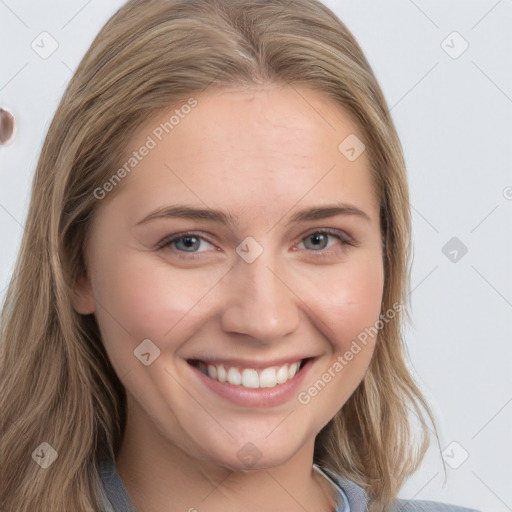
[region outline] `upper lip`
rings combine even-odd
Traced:
[[[267,360],[263,361],[259,360],[225,359],[219,358],[188,358],[186,362],[193,363],[197,363],[202,362],[206,364],[221,365],[228,367],[261,368],[266,368],[276,366],[281,366],[285,364],[290,364],[296,362],[300,362],[304,360],[314,358],[311,356],[303,356],[299,355],[297,356],[291,356],[283,357],[271,360]]]

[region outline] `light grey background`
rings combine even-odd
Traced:
[[[400,495],[406,498],[438,500],[496,512],[512,511],[512,270],[512,0],[434,2],[415,0],[325,0],[354,34],[361,45],[385,93],[402,142],[408,166],[414,226],[414,255],[411,298],[414,326],[407,331],[411,367],[437,414],[447,469],[445,482],[441,459],[433,446],[420,471],[407,482]],[[43,140],[64,89],[96,33],[123,2],[119,0],[55,0],[40,2],[25,0],[0,0],[0,105],[14,112],[17,120],[16,138],[10,145],[0,148],[0,299],[4,294],[19,246],[29,200],[31,181]],[[41,44],[44,30],[59,44],[55,52],[44,60],[30,46]],[[458,237],[453,247],[442,248],[453,237]],[[462,256],[461,243],[469,250]],[[460,56],[465,40],[469,46]]]

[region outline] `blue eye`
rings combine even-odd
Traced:
[[[337,239],[341,246],[349,245],[354,247],[356,242],[339,230],[323,229],[311,232],[301,240],[307,251],[320,254],[318,255],[328,255],[330,251],[325,251],[336,243],[329,244],[329,239]],[[170,236],[162,240],[157,246],[158,249],[173,248],[182,255],[188,254],[194,257],[199,254],[206,251],[199,250],[203,244],[208,244],[214,246],[203,237],[193,232],[186,232]],[[305,243],[309,241],[313,243]]]
[[[328,233],[324,232],[317,232],[307,236],[307,237],[302,240],[308,240],[312,241],[312,246],[309,248],[324,250],[327,246],[329,241],[329,237],[332,237],[332,235]]]
[[[158,248],[164,248],[172,246],[176,248],[181,252],[186,252],[190,253],[203,252],[197,250],[201,246],[201,242],[209,243],[206,239],[193,233],[180,233],[182,234],[175,235],[165,239],[158,244]]]

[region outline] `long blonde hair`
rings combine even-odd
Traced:
[[[433,416],[407,368],[402,328],[406,320],[410,265],[410,208],[403,151],[381,90],[359,45],[343,23],[326,7],[315,0],[132,0],[125,4],[100,31],[78,67],[65,92],[48,131],[35,172],[28,215],[21,246],[2,309],[0,348],[1,461],[4,469],[0,501],[1,510],[21,512],[102,511],[97,464],[102,453],[115,458],[122,438],[126,417],[125,391],[108,360],[94,315],[79,315],[72,307],[72,286],[86,271],[82,256],[91,219],[100,203],[92,192],[103,185],[120,163],[127,142],[137,127],[151,116],[211,87],[280,83],[310,87],[335,101],[353,114],[364,133],[373,179],[379,196],[385,277],[382,313],[399,303],[403,309],[392,322],[384,322],[371,364],[361,384],[338,413],[316,437],[314,461],[361,485],[369,494],[372,510],[383,510],[394,499],[406,478],[417,469],[430,443],[426,415],[435,429]],[[33,462],[33,452],[45,441],[59,456],[46,470]],[[421,439],[414,441],[410,410],[421,419]],[[104,201],[114,198],[119,186]]]

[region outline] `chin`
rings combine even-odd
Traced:
[[[221,446],[217,445],[215,449],[215,453],[210,452],[207,457],[210,462],[215,465],[224,467],[232,471],[252,471],[269,469],[286,463],[296,455],[300,450],[304,448],[304,444],[300,445],[296,444],[299,436],[290,434],[286,436],[288,440],[296,440],[293,444],[288,442],[281,436],[276,435],[275,440],[266,439],[260,434],[259,438],[251,441],[245,436],[243,440],[239,441],[234,440],[226,445],[224,450]]]

